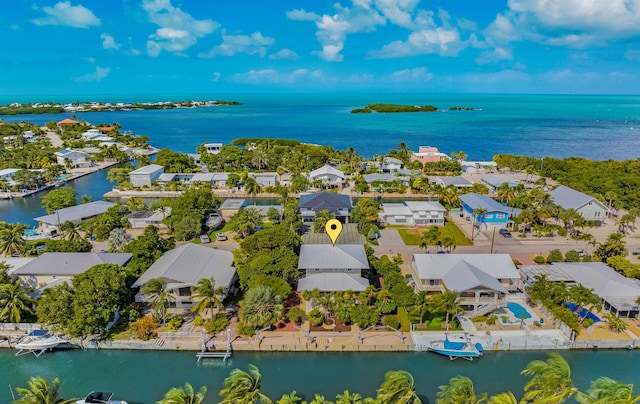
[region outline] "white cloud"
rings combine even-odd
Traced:
[[[433,78],[433,74],[429,72],[427,68],[423,67],[419,67],[417,68],[400,70],[392,73],[391,77],[391,81],[396,82],[407,82],[416,83],[428,81]]]
[[[223,43],[215,47],[210,52],[203,52],[198,55],[199,57],[208,58],[212,58],[216,56],[232,56],[241,53],[252,55],[257,54],[261,57],[264,57],[267,53],[267,49],[276,41],[270,37],[265,37],[259,32],[254,32],[251,36],[245,35],[222,35]]]
[[[412,13],[418,3],[418,0],[375,0],[374,2],[377,9],[393,24],[410,29],[415,27],[415,24],[412,18]]]
[[[273,54],[269,55],[269,59],[274,60],[284,59],[291,60],[298,60],[300,57],[296,52],[292,50],[287,48],[284,48],[279,51]]]
[[[274,69],[263,69],[261,70],[251,70],[246,73],[240,73],[233,76],[234,81],[244,83],[261,84],[265,83],[276,84],[291,84],[308,82],[311,78],[315,82],[322,77],[322,72],[319,70],[297,69],[289,73],[282,73]]]
[[[213,76],[211,80],[213,82],[218,82],[221,76],[221,73],[219,72],[215,72],[214,71]]]
[[[497,46],[493,49],[482,52],[479,57],[475,59],[476,63],[481,64],[485,64],[500,61],[513,59],[513,55],[510,49]]]
[[[73,79],[77,82],[94,82],[92,81],[98,82],[107,77],[111,73],[111,68],[105,68],[97,66],[96,65],[95,72],[86,74],[77,78]]]
[[[102,45],[104,49],[116,49],[116,50],[120,48],[121,44],[115,42],[115,41],[114,37],[106,33],[102,33],[100,37],[103,41]]]
[[[160,26],[155,33],[150,35],[147,44],[147,53],[151,56],[157,56],[164,50],[170,52],[181,52],[196,44],[198,39],[203,37],[211,33],[220,26],[219,24],[211,19],[201,20],[196,19],[189,14],[176,7],[171,4],[171,0],[143,0],[143,8],[147,13],[150,21]]]
[[[378,51],[370,52],[370,56],[374,58],[390,58],[401,57],[425,54],[438,54],[442,56],[454,56],[467,46],[465,42],[461,41],[458,31],[454,29],[448,29],[441,27],[433,29],[426,29],[411,33],[406,41],[394,41],[384,46]]]
[[[81,5],[73,6],[70,1],[62,1],[57,3],[52,7],[47,6],[42,9],[46,15],[45,17],[32,20],[33,23],[37,25],[54,25],[67,26],[79,28],[87,28],[93,26],[99,26],[101,23],[100,19],[94,15],[92,11]]]

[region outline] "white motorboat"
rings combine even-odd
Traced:
[[[223,218],[218,214],[216,213],[210,213],[205,223],[205,226],[211,230],[218,228],[223,222]]]
[[[76,401],[75,404],[127,404],[127,402],[120,400],[111,400],[113,393],[109,392],[94,392],[96,391],[90,393],[83,399]]]
[[[452,360],[459,358],[462,358],[468,360],[472,360],[483,355],[483,346],[479,343],[472,343],[471,339],[466,336],[453,337],[451,340],[447,334],[444,341],[432,341],[429,346],[428,350],[439,354],[447,356]]]
[[[15,356],[19,356],[28,353],[32,353],[37,357],[48,350],[51,350],[61,344],[66,342],[66,341],[53,335],[48,330],[32,330],[28,335],[20,339],[15,346],[18,351]]]

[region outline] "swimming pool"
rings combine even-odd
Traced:
[[[524,307],[517,303],[509,302],[507,304],[507,309],[512,312],[515,317],[519,319],[525,319],[532,318],[530,314]]]
[[[25,237],[27,237],[39,235],[39,233],[34,229],[26,229],[24,233]]]

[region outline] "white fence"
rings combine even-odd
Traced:
[[[204,332],[158,332],[158,339],[171,340],[178,339],[183,340],[202,339],[205,334]]]

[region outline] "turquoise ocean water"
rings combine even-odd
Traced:
[[[224,379],[233,368],[247,369],[249,362],[258,366],[263,376],[262,391],[273,398],[279,398],[283,393],[295,390],[309,401],[313,393],[321,393],[333,401],[336,394],[346,389],[366,395],[374,395],[386,371],[402,369],[411,372],[415,379],[417,392],[425,398],[424,403],[433,403],[439,385],[446,384],[451,377],[463,374],[473,379],[476,391],[494,394],[510,390],[520,398],[526,379],[519,373],[530,360],[547,359],[544,352],[510,352],[488,353],[485,357],[469,362],[460,360],[452,361],[445,357],[425,353],[238,353],[226,364],[217,359],[198,366],[194,352],[132,351],[64,351],[49,353],[38,358],[28,355],[20,357],[13,357],[14,351],[3,349],[0,353],[0,403],[10,403],[9,386],[26,386],[26,380],[33,375],[40,375],[48,378],[59,377],[62,382],[62,394],[66,397],[82,396],[92,390],[116,391],[118,397],[131,403],[152,403],[161,398],[164,392],[187,381],[197,388],[202,385],[208,386],[209,392],[207,403],[216,403]],[[640,385],[640,365],[637,352],[629,351],[600,351],[561,352],[572,367],[572,378],[579,388],[586,389],[591,380],[603,375],[628,383]]]

